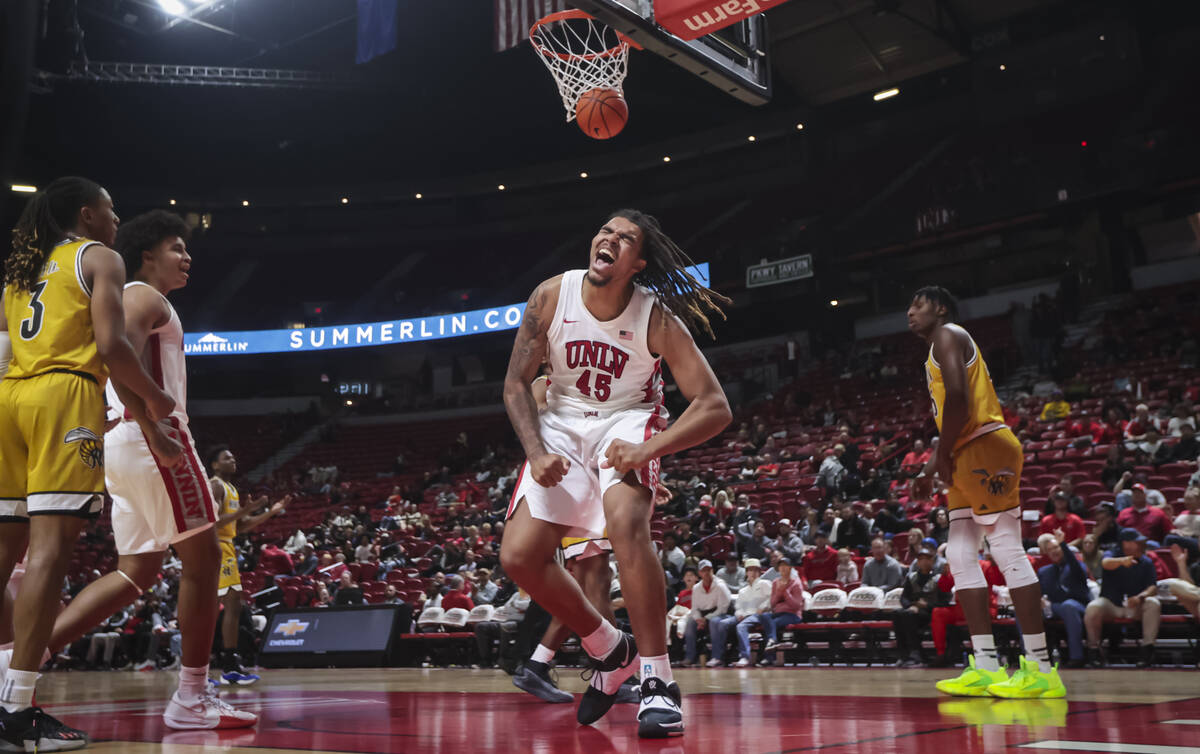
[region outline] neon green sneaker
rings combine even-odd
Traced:
[[[989,671],[983,670],[976,667],[974,655],[970,655],[968,659],[968,666],[958,678],[941,680],[936,684],[936,688],[943,693],[954,696],[977,697],[989,696],[989,687],[1009,681],[1006,670]]]
[[[1033,698],[1050,699],[1064,698],[1066,694],[1065,686],[1060,679],[1056,665],[1047,673],[1039,672],[1037,663],[1026,659],[1022,654],[1020,658],[1020,667],[1010,679],[987,686],[987,692],[996,697],[1012,699],[1029,699]]]

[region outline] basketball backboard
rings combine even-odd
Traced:
[[[772,92],[769,64],[768,35],[765,15],[760,14],[693,41],[686,41],[671,34],[655,23],[652,0],[567,0],[570,4],[590,14],[638,43],[644,50],[661,56],[700,77],[728,94],[752,105],[763,105],[770,101]]]

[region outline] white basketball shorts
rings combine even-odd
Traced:
[[[667,427],[666,409],[636,408],[614,412],[607,416],[597,412],[543,412],[540,418],[541,437],[547,452],[563,456],[570,461],[570,469],[559,484],[551,488],[544,488],[532,478],[528,461],[523,465],[507,514],[511,516],[520,500],[525,499],[532,517],[569,527],[566,537],[603,538],[605,528],[605,519],[602,500],[604,492],[623,479],[614,468],[599,468],[609,445],[616,439],[639,445]],[[638,482],[653,492],[658,483],[660,474],[660,459],[654,459],[635,472]]]
[[[129,555],[164,551],[170,545],[212,527],[216,521],[215,506],[208,480],[188,428],[172,417],[173,435],[184,447],[182,458],[171,468],[162,467],[152,453],[140,428],[135,422],[121,422],[105,436],[105,472],[107,488],[113,500],[112,521],[114,539],[119,555]]]

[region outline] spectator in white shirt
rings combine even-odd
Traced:
[[[301,551],[307,542],[306,536],[301,529],[297,529],[295,533],[287,540],[283,549],[290,554],[295,554]]]
[[[734,614],[714,617],[709,620],[709,626],[712,654],[712,658],[707,664],[710,668],[724,664],[724,658],[729,632],[740,622],[750,615],[756,615],[770,608],[771,582],[761,578],[762,571],[761,562],[749,557],[745,562],[747,585],[740,589],[737,595]],[[750,647],[748,641],[742,643],[739,637],[739,654],[749,664]]]
[[[685,666],[695,665],[698,661],[697,637],[698,631],[708,630],[708,620],[726,614],[732,600],[732,596],[724,581],[714,578],[713,566],[709,560],[701,560],[698,566],[701,580],[692,590],[692,606],[685,630]]]
[[[1191,426],[1193,430],[1197,430],[1196,418],[1192,414],[1188,405],[1184,403],[1180,403],[1175,407],[1173,415],[1167,424],[1167,430],[1166,434],[1173,437],[1182,437],[1182,426],[1187,425]]]

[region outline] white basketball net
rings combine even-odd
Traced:
[[[531,30],[530,37],[538,56],[550,71],[556,81],[566,113],[567,123],[576,118],[576,105],[583,94],[593,89],[614,89],[623,95],[623,82],[627,74],[629,43],[608,26],[590,17],[572,15],[568,17],[538,23]]]

